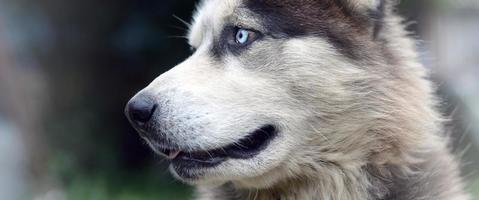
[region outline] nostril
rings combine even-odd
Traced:
[[[128,104],[128,114],[131,120],[137,122],[145,123],[149,121],[151,118],[157,107],[157,105],[140,99],[135,99]]]

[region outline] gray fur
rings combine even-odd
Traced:
[[[187,183],[197,185],[197,199],[204,200],[250,199],[395,200],[468,200],[468,196],[463,190],[458,163],[448,149],[448,141],[443,135],[442,118],[437,110],[437,101],[433,94],[433,87],[424,68],[419,62],[414,42],[404,29],[401,18],[393,12],[393,2],[388,0],[206,0],[200,4],[189,34],[189,43],[198,50],[184,62],[158,78],[140,93],[163,97],[156,99],[168,112],[155,117],[155,126],[172,143],[182,149],[214,149],[239,140],[252,130],[266,123],[272,123],[278,127],[278,136],[258,155],[250,159],[231,159],[213,168],[192,170],[188,178],[178,174],[174,167],[169,168],[177,178]],[[249,27],[264,33],[264,37],[245,49],[233,52],[218,45],[228,34],[223,27],[232,25]]]

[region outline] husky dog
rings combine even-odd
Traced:
[[[465,200],[470,198],[464,192],[457,161],[448,150],[446,138],[442,136],[442,119],[435,108],[437,104],[431,84],[415,50],[415,44],[402,25],[402,19],[394,13],[392,0],[204,0],[199,5],[188,35],[189,43],[195,50],[191,57],[159,77],[129,101],[125,111],[133,125],[154,151],[165,156],[171,162],[170,171],[179,180],[197,186],[197,198],[205,200],[242,199],[392,200]]]

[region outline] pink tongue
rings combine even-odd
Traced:
[[[170,150],[168,157],[169,159],[173,159],[177,157],[180,152],[179,150]]]

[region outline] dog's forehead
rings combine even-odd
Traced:
[[[216,39],[220,36],[225,24],[232,23],[236,26],[242,26],[251,28],[270,35],[274,38],[294,38],[306,36],[320,37],[327,40],[337,48],[342,53],[351,58],[355,59],[359,58],[361,50],[358,46],[360,42],[373,35],[371,33],[372,21],[370,17],[371,11],[375,10],[380,0],[203,0],[199,5],[189,32],[188,37],[190,45],[196,47],[200,47],[203,42],[206,44],[214,44]],[[381,20],[377,20],[376,24],[380,24]]]
[[[224,24],[227,17],[232,15],[242,2],[242,0],[203,0],[198,6],[196,13],[194,14],[192,26],[190,28],[188,35],[189,43],[194,46],[200,45],[202,39],[208,34],[214,34],[220,32]]]

